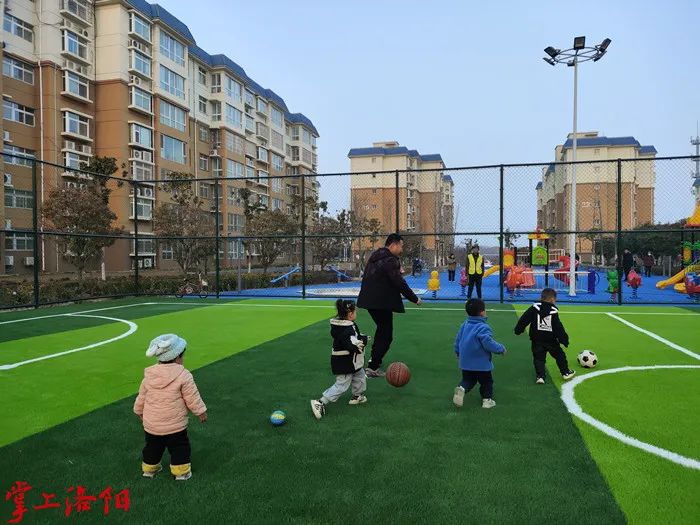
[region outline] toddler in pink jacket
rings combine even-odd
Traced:
[[[146,353],[150,357],[155,356],[158,360],[158,364],[146,368],[133,409],[143,422],[146,443],[143,451],[142,476],[151,478],[162,469],[160,462],[166,447],[170,455],[170,470],[176,480],[187,480],[192,476],[190,463],[191,449],[187,433],[188,417],[188,410],[197,415],[202,423],[207,420],[206,406],[201,398],[191,373],[182,365],[184,353],[186,349],[186,341],[174,334],[164,334],[152,340]]]

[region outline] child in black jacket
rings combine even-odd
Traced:
[[[337,317],[330,320],[333,343],[331,357],[331,365],[332,373],[336,375],[336,382],[322,394],[320,399],[311,400],[311,408],[314,415],[317,419],[321,419],[325,413],[325,405],[338,400],[342,394],[352,387],[352,397],[349,402],[350,406],[365,403],[367,399],[364,394],[366,387],[366,376],[364,368],[364,348],[368,341],[368,337],[360,333],[359,328],[355,322],[356,316],[356,305],[354,301],[340,299],[336,301]]]
[[[553,288],[545,288],[541,295],[541,301],[533,304],[520,318],[515,328],[515,335],[521,335],[529,324],[529,335],[532,343],[533,361],[536,374],[536,384],[545,384],[545,363],[547,352],[555,359],[563,379],[568,380],[574,377],[575,372],[569,368],[565,354],[560,345],[568,347],[569,343],[569,338],[559,318],[558,310],[555,306],[557,294]]]

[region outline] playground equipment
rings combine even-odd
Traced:
[[[428,288],[432,293],[431,295],[433,299],[437,299],[437,292],[440,288],[439,276],[438,271],[432,271],[430,279],[428,281]]]
[[[700,226],[700,203],[698,203],[692,216],[689,218],[684,227],[689,231],[691,240],[682,242],[682,261],[685,266],[685,268],[673,276],[668,279],[660,281],[655,285],[659,289],[663,289],[670,285],[674,285],[674,290],[683,294],[687,293],[686,277],[692,273],[700,272],[700,241],[695,241],[695,233]]]
[[[504,256],[502,261],[504,270],[507,271],[514,266],[515,262],[515,251],[512,249],[504,250]],[[484,278],[485,278],[500,271],[500,265],[494,265],[484,273]]]
[[[615,270],[608,270],[607,273],[608,287],[606,291],[607,293],[611,294],[610,301],[613,302],[617,302],[617,296],[619,292],[618,276],[618,272]]]
[[[691,272],[686,275],[684,285],[685,290],[688,295],[690,299],[696,302],[700,302],[700,274]]]
[[[293,267],[290,271],[278,277],[274,278],[269,282],[272,284],[276,284],[277,282],[284,281],[284,286],[287,287],[289,286],[289,280],[290,276],[297,272],[301,271],[301,267],[297,265],[297,266]]]
[[[343,280],[347,281],[351,281],[352,277],[343,272],[336,267],[332,265],[327,266],[327,270],[336,274],[338,281],[338,283],[342,282]]]
[[[641,276],[634,270],[630,270],[627,277],[627,283],[632,289],[632,296],[631,294],[632,299],[638,299],[638,289],[641,285],[642,281]]]

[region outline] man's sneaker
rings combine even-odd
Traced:
[[[192,476],[192,472],[190,471],[185,474],[177,476],[175,476],[175,480],[178,481],[184,481],[190,479]]]
[[[319,400],[312,400],[310,401],[312,411],[315,417],[319,420],[325,415],[325,405]]]
[[[496,404],[496,403],[493,399],[487,398],[488,399],[483,399],[482,404],[482,408],[493,408]]]
[[[380,369],[374,370],[368,367],[365,370],[367,378],[385,377],[385,372]]]
[[[545,384],[545,382],[544,378],[540,377],[539,376],[536,380],[536,384]]]
[[[562,378],[565,380],[569,380],[573,378],[574,377],[576,372],[575,371],[570,369],[569,371],[564,374],[562,374]]]
[[[457,407],[462,407],[465,393],[465,389],[461,386],[457,386],[454,391],[453,400],[454,405]]]
[[[159,464],[157,470],[150,472],[143,471],[143,477],[150,478],[154,478],[156,474],[162,471],[162,465]]]
[[[350,399],[348,404],[351,405],[356,405],[363,404],[367,402],[367,400],[366,396],[362,395],[354,396]]]

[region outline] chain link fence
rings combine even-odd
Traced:
[[[189,297],[356,297],[368,256],[384,243],[387,234],[398,232],[404,236],[403,271],[408,283],[424,299],[460,300],[479,291],[476,278],[469,278],[467,255],[477,246],[483,258],[482,297],[490,301],[534,301],[545,286],[558,289],[560,301],[595,303],[685,304],[698,301],[696,272],[700,271],[700,230],[697,226],[699,194],[692,192],[696,158],[687,157],[512,165],[344,174],[299,174],[272,176],[223,159],[211,163],[211,177],[199,178],[164,168],[133,172],[103,158],[86,167],[56,165],[6,153],[0,240],[0,308],[29,307],[87,299],[145,295]],[[440,288],[427,282],[436,271]],[[575,186],[575,218],[571,213]]]

